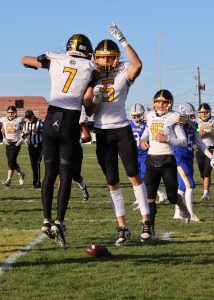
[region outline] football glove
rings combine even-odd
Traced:
[[[103,85],[99,84],[101,85],[96,85],[93,90],[94,97],[93,98],[92,102],[96,104],[97,104],[102,101],[103,96],[103,92],[102,88],[103,90]]]
[[[109,27],[109,33],[117,40],[121,43],[124,48],[125,46],[129,44],[127,43],[126,39],[121,31],[113,21],[112,23]]]
[[[214,167],[214,157],[212,157],[210,161],[210,164],[213,169]]]
[[[23,138],[19,138],[21,139],[17,141],[15,145],[17,146],[21,146],[19,145],[23,144],[24,140]]]
[[[3,144],[8,145],[10,144],[7,138],[3,138]]]

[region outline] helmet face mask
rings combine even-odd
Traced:
[[[203,121],[208,121],[211,117],[211,109],[210,105],[206,103],[201,103],[203,104],[200,104],[198,111],[198,117]]]
[[[99,66],[101,72],[110,72],[114,70],[118,67],[119,63],[120,53],[121,55],[119,48],[115,42],[111,40],[102,40],[97,46],[95,49],[94,54],[94,59],[95,63]]]
[[[145,109],[144,108],[141,104],[137,103],[135,105],[131,107],[130,114],[131,119],[135,125],[139,125],[143,122],[144,118]]]
[[[91,43],[89,39],[85,35],[81,34],[74,34],[68,41],[66,45],[66,50],[69,55],[79,56],[82,57],[90,59],[92,55],[93,51]]]
[[[196,118],[196,114],[194,106],[190,103],[186,102],[183,104],[179,105],[178,110],[181,115],[191,120],[195,120]]]
[[[174,99],[172,95],[168,90],[163,89],[161,90],[160,90],[154,95],[153,100],[153,108],[157,115],[160,116],[161,116],[167,113],[172,110],[173,105],[174,101]]]

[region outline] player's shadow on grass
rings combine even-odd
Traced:
[[[184,252],[180,253],[169,253],[167,250],[165,253],[151,254],[144,254],[146,253],[138,254],[116,254],[112,253],[112,256],[102,257],[90,257],[86,255],[86,253],[84,257],[73,257],[58,259],[52,259],[40,260],[28,261],[16,262],[13,267],[23,267],[30,266],[28,267],[37,266],[48,266],[70,264],[76,264],[76,263],[84,265],[88,263],[105,263],[108,261],[110,263],[126,261],[132,261],[132,263],[137,265],[141,264],[150,264],[158,265],[156,264],[167,265],[180,265],[185,263],[185,265],[189,264],[193,265],[197,265],[214,264],[214,254],[208,253],[203,253],[203,256],[200,257],[201,253],[193,253],[195,254],[189,252],[185,253]]]
[[[14,196],[3,196],[5,197],[0,196],[0,201],[10,200],[14,201],[18,200],[19,201],[27,201],[36,200],[40,200],[41,198],[41,197],[39,194],[38,196],[30,197],[16,196],[18,197]]]

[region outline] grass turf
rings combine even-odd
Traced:
[[[214,294],[213,279],[214,248],[213,237],[214,224],[213,219],[214,213],[211,209],[212,201],[205,203],[200,202],[201,190],[200,180],[197,167],[195,169],[196,188],[194,197],[195,214],[202,218],[202,223],[192,223],[188,225],[181,221],[172,219],[175,208],[171,205],[158,205],[158,212],[156,220],[156,230],[159,240],[154,244],[143,244],[138,240],[141,228],[139,211],[132,211],[132,205],[134,198],[133,191],[121,167],[121,184],[126,203],[127,223],[132,232],[132,238],[126,246],[117,248],[113,245],[117,237],[116,224],[108,196],[108,192],[104,177],[97,163],[95,155],[95,145],[84,145],[83,175],[89,186],[90,199],[86,202],[82,200],[82,194],[74,182],[65,222],[68,229],[66,237],[69,246],[65,249],[59,248],[53,241],[46,238],[19,257],[10,269],[4,271],[0,278],[0,291],[1,299],[7,300],[26,299],[83,299],[107,300],[120,299],[212,299]],[[26,146],[23,146],[18,160],[26,174],[26,179],[23,187],[19,187],[17,174],[15,174],[12,185],[9,189],[1,185],[0,196],[0,261],[2,267],[5,259],[41,234],[39,229],[43,218],[40,191],[32,188],[31,170]],[[92,258],[87,256],[86,251],[87,245],[93,243],[104,244],[114,255],[110,258]],[[0,159],[1,163],[0,180],[5,181],[7,170],[4,146],[0,146]],[[56,199],[54,199],[53,210],[56,215]]]

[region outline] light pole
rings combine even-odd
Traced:
[[[158,71],[157,69],[158,73],[158,88],[160,91],[162,83],[161,80],[161,67],[162,69],[161,62],[161,49],[162,51],[161,46],[161,37],[167,33],[164,32],[158,32]]]
[[[199,106],[201,103],[201,90],[205,90],[205,84],[202,84],[200,80],[200,70],[198,66],[197,68],[197,72],[198,76],[197,77],[198,81],[197,85],[199,98]]]

